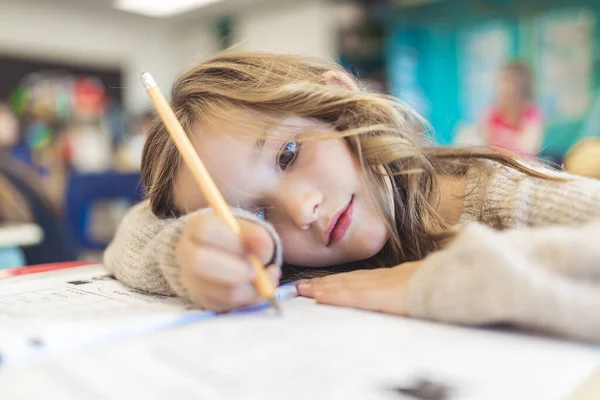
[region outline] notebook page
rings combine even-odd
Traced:
[[[0,373],[0,397],[20,394],[32,396],[45,392],[59,393],[62,399],[97,398],[107,399],[128,398],[162,399],[166,398],[249,399],[405,399],[400,392],[421,389],[424,383],[445,393],[445,399],[563,399],[587,378],[600,363],[600,352],[594,347],[514,333],[455,327],[348,309],[314,305],[310,299],[296,298],[283,303],[284,315],[280,318],[264,312],[219,317],[194,324],[58,359],[45,361],[26,368],[11,368]]]
[[[31,357],[44,353],[88,345],[98,342],[129,336],[215,316],[216,313],[200,309],[182,299],[145,293],[129,288],[118,282],[101,264],[4,279],[0,280],[0,355],[7,361],[26,361]],[[282,287],[280,291],[290,296],[296,293]]]
[[[159,311],[173,312],[178,313],[191,309],[190,304],[178,299],[165,296],[150,295],[127,288],[111,276],[107,270],[100,265],[96,265],[4,279],[0,281],[0,316],[5,320],[21,321],[25,320],[56,321],[66,322],[94,320],[105,318],[125,317]]]

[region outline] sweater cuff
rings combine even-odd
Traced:
[[[421,266],[413,275],[409,281],[405,293],[405,298],[408,315],[415,317],[464,324],[481,324],[504,321],[511,318],[510,310],[514,309],[513,304],[519,286],[515,280],[520,274],[516,271],[523,263],[518,254],[507,250],[498,239],[495,231],[476,223],[468,223],[463,227],[455,240],[445,249],[434,253],[427,257]]]
[[[211,208],[204,208],[181,217],[177,219],[177,222],[167,227],[160,233],[155,250],[156,259],[164,277],[175,294],[182,297],[189,298],[187,291],[181,283],[180,276],[180,267],[175,256],[175,249],[186,224],[188,220],[194,216],[206,213],[215,213]],[[241,209],[234,208],[230,210],[236,218],[247,220],[259,224],[268,231],[274,242],[274,254],[268,265],[274,264],[281,268],[282,262],[282,245],[279,237],[272,225],[260,219],[252,213]]]

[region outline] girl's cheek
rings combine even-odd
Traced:
[[[287,235],[278,231],[282,242],[284,263],[300,266],[312,266],[319,260],[315,260],[315,257],[311,257],[311,249],[309,245],[307,245],[306,241],[296,235]]]

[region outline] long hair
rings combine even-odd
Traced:
[[[295,140],[316,140],[344,137],[354,156],[359,160],[379,209],[386,219],[390,240],[380,254],[371,261],[373,265],[389,266],[405,261],[420,259],[437,248],[454,233],[454,227],[448,225],[437,210],[439,196],[436,178],[439,174],[456,175],[464,174],[472,167],[484,169],[488,159],[534,176],[548,178],[544,173],[526,166],[507,154],[483,148],[439,148],[431,145],[428,124],[418,113],[392,96],[365,91],[357,81],[357,90],[331,84],[324,75],[329,71],[345,72],[337,64],[320,59],[292,55],[225,51],[192,68],[175,80],[171,95],[174,112],[188,134],[194,131],[195,124],[217,121],[240,124],[247,135],[260,134],[268,136],[269,117],[304,117],[324,123],[332,128],[331,133],[307,134]],[[175,217],[183,213],[174,204],[174,184],[181,159],[162,122],[154,120],[143,152],[142,181],[153,212],[161,218]],[[393,177],[394,202],[390,205],[385,175]],[[256,117],[248,122],[248,112]]]

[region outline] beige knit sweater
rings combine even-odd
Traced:
[[[471,171],[467,176],[467,192],[461,216],[462,230],[448,247],[429,256],[411,279],[405,294],[409,312],[414,317],[460,324],[483,324],[505,322],[524,327],[579,339],[600,341],[600,181],[562,174],[569,180],[560,182],[537,179],[497,165],[487,174]],[[179,281],[179,268],[175,261],[173,249],[188,216],[177,219],[160,220],[151,213],[148,202],[143,202],[131,210],[122,223],[104,258],[106,266],[125,284],[149,292],[187,296]],[[239,216],[260,221],[241,211]],[[277,233],[268,227],[278,244]]]

